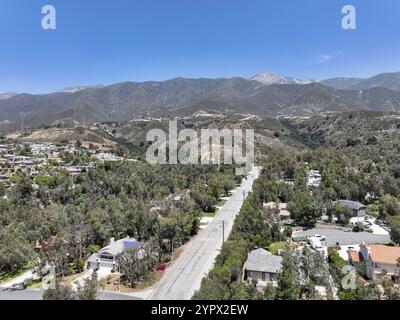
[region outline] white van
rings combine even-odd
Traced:
[[[326,247],[322,246],[320,239],[315,237],[310,237],[309,240],[309,242],[312,248],[313,249],[318,252],[324,256],[325,256],[325,248]]]

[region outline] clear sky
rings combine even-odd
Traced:
[[[400,71],[400,0],[394,0],[57,0],[0,0],[0,92],[10,91],[44,93],[75,85],[109,84],[124,81],[164,80],[176,77],[249,77],[259,72],[270,71],[301,78],[347,76],[367,77],[381,72]],[[341,25],[341,7],[347,4],[353,4],[357,10],[357,30],[342,30]],[[57,30],[45,31],[41,28],[42,13],[40,9],[47,4],[55,5],[57,12]]]

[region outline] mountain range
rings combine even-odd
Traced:
[[[58,123],[80,123],[89,124],[97,122],[124,121],[143,115],[158,116],[191,116],[199,111],[214,112],[226,114],[242,113],[273,117],[282,116],[309,116],[323,113],[362,110],[400,112],[400,81],[399,74],[384,74],[365,80],[357,79],[339,78],[316,82],[285,77],[270,73],[264,73],[250,79],[239,78],[199,79],[178,78],[160,82],[125,82],[108,86],[80,87],[43,95],[19,94],[0,101],[0,130],[9,131],[20,129],[22,122],[27,128]]]
[[[384,73],[365,79],[360,78],[340,77],[323,80],[319,79],[301,79],[285,76],[270,72],[263,72],[265,73],[260,73],[250,78],[252,80],[258,81],[266,85],[279,84],[299,84],[301,85],[313,83],[320,83],[326,86],[342,90],[367,90],[372,88],[381,87],[394,90],[400,90],[400,72],[392,73]]]

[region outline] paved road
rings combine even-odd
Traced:
[[[326,236],[328,246],[335,246],[337,241],[341,245],[352,245],[359,244],[363,242],[371,244],[376,243],[385,243],[390,242],[390,235],[380,235],[363,232],[358,233],[352,232],[347,232],[342,230],[332,229],[319,229],[312,229],[305,231],[294,232],[293,235],[296,236],[311,236],[315,234],[318,234]]]
[[[24,290],[14,290],[7,288],[1,287],[0,290],[0,300],[42,300],[43,291],[39,290],[28,289]]]
[[[8,288],[0,287],[0,300],[16,300],[20,301],[25,300],[42,300],[43,291],[39,289],[14,290]],[[129,295],[115,293],[107,292],[98,292],[97,296],[99,300],[141,300],[136,298]]]
[[[206,229],[200,231],[198,235],[192,239],[185,251],[166,272],[159,284],[155,287],[153,293],[147,298],[151,300],[190,300],[195,291],[199,289],[203,278],[213,267],[214,261],[222,246],[223,233],[222,230],[223,221],[225,221],[225,240],[227,239],[232,229],[235,218],[239,211],[244,200],[244,195],[251,191],[254,180],[258,178],[260,168],[255,166],[246,179],[233,195],[220,210],[218,214]]]

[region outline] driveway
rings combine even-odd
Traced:
[[[389,232],[381,226],[376,223],[376,219],[372,218],[373,219],[367,219],[354,217],[349,221],[354,224],[357,222],[361,222],[366,220],[372,224],[370,228],[373,234],[382,235],[389,235]]]
[[[91,270],[86,270],[82,275],[73,281],[72,285],[75,290],[79,284],[82,285],[84,284],[84,280],[89,278],[92,276],[93,272],[93,270],[89,269]],[[97,277],[98,281],[99,281],[111,274],[112,268],[101,267],[97,272]]]
[[[293,232],[293,236],[311,236],[317,234],[324,235],[327,239],[327,246],[330,247],[335,246],[337,242],[341,245],[350,245],[359,244],[363,242],[368,244],[381,243],[387,243],[391,241],[390,236],[388,235],[373,234],[365,232],[361,232],[357,233],[353,232],[347,232],[343,230],[326,228],[322,229],[320,228],[310,229],[311,230]]]

